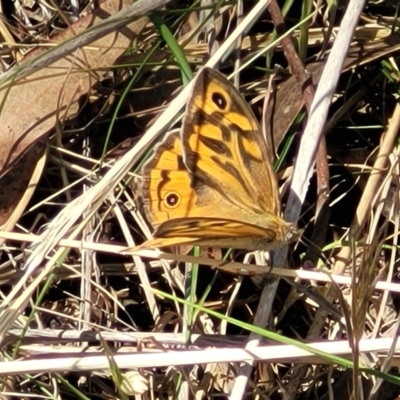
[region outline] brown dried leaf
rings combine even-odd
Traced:
[[[27,150],[31,145],[44,136],[53,128],[56,122],[66,118],[75,112],[74,103],[84,94],[88,93],[95,82],[102,79],[107,72],[106,68],[114,63],[148,23],[148,19],[143,16],[120,30],[105,36],[93,42],[90,47],[81,48],[22,79],[18,80],[18,84],[11,84],[11,89],[0,92],[0,104],[4,103],[0,116],[0,125],[2,129],[0,143],[0,174],[3,174],[13,161]],[[103,20],[101,17],[115,14],[120,8],[130,4],[130,0],[117,1],[109,0],[100,4],[100,8],[93,13],[84,17],[60,34],[51,38],[55,44],[65,42]],[[42,53],[46,50],[41,48],[33,51],[23,59],[25,64]]]

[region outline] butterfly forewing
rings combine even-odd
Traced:
[[[189,170],[206,186],[218,191],[221,197],[226,199],[226,203],[242,210],[248,210],[249,215],[270,213],[277,216],[279,209],[279,203],[277,187],[275,179],[258,123],[249,107],[235,88],[220,74],[210,69],[205,69],[196,82],[191,100],[188,105],[183,130],[183,136],[184,158]]]

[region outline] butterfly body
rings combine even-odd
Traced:
[[[156,147],[153,155],[143,167],[143,180],[140,187],[140,193],[147,218],[154,228],[153,239],[139,247],[162,247],[183,244],[239,248],[251,250],[268,250],[292,240],[297,234],[296,228],[279,217],[280,207],[277,184],[257,120],[241,95],[222,74],[205,67],[196,79],[192,95],[188,103],[181,133],[171,133]]]

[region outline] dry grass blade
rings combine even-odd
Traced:
[[[311,177],[315,160],[316,149],[323,131],[323,127],[325,123],[333,94],[336,88],[345,58],[359,17],[362,11],[364,5],[364,1],[354,0],[348,6],[339,31],[334,43],[332,50],[327,60],[320,80],[323,84],[318,85],[308,118],[307,123],[300,146],[297,162],[294,171],[291,189],[292,191],[288,201],[288,210],[286,214],[287,219],[293,221],[297,220],[300,213],[300,207],[304,200],[309,181]]]
[[[76,38],[72,38],[61,45],[47,52],[42,56],[36,58],[30,61],[29,65],[13,69],[3,74],[0,79],[0,86],[11,80],[21,79],[40,69],[45,67],[61,58],[71,54],[74,51],[79,48],[90,44],[94,41],[126,25],[135,17],[146,13],[167,4],[170,0],[151,0],[149,1],[140,1],[127,7],[120,11],[116,12],[103,23],[93,27],[84,34]]]
[[[257,360],[272,362],[280,362],[288,360],[298,363],[324,363],[324,359],[320,358],[294,346],[272,344],[267,346],[259,346],[252,349],[245,349],[241,347],[235,347],[212,349],[206,351],[192,350],[167,351],[155,350],[139,353],[133,349],[127,348],[122,351],[115,351],[112,356],[120,369],[163,367],[181,366],[194,364],[234,362],[253,362]],[[61,372],[67,370],[78,372],[109,369],[107,357],[96,349],[75,348],[67,352],[63,349],[58,350],[51,347],[40,346],[42,347],[28,346],[23,350],[33,355],[50,354],[54,356],[54,363],[51,368],[56,372]],[[35,373],[42,373],[49,369],[47,365],[36,360],[14,361],[0,365],[0,374],[14,375],[31,371]],[[361,352],[384,351],[390,343],[390,339],[376,339],[374,340],[361,340],[360,347]],[[331,345],[329,352],[334,355],[351,356],[351,348],[347,341],[339,341]],[[326,351],[327,343],[323,342],[308,343],[310,347],[320,351]],[[59,358],[55,357],[58,353]]]
[[[358,18],[362,10],[362,1],[356,7],[348,7],[342,22],[342,28],[337,36],[321,77],[321,81],[325,85],[319,85],[309,111],[308,121],[302,137],[298,156],[294,171],[292,183],[285,216],[288,221],[296,221],[299,217],[301,206],[304,200],[307,186],[312,174],[312,169],[315,159],[317,145],[320,141],[331,100],[339,78],[344,60],[352,38]],[[278,285],[278,281],[273,281],[264,288],[262,299],[256,315],[255,323],[260,326],[267,326],[271,313],[272,305]],[[273,260],[273,266],[286,266],[287,248],[283,248],[276,251]],[[234,393],[240,393],[238,398],[244,394],[246,384],[242,379],[234,389]],[[250,375],[251,369],[247,366],[242,368],[241,375]],[[297,391],[296,382],[292,390]]]
[[[0,56],[5,72],[0,78],[4,100],[0,120],[16,109],[14,128],[25,132],[30,120],[52,114],[49,125],[38,124],[9,158],[17,157],[40,138],[48,150],[41,178],[28,183],[34,162],[10,168],[2,181],[0,217],[9,224],[1,229],[0,288],[0,332],[3,360],[0,364],[0,390],[3,395],[70,398],[197,398],[260,398],[279,399],[364,398],[390,400],[399,396],[400,380],[391,368],[397,368],[399,318],[398,311],[399,154],[396,145],[400,116],[398,104],[400,76],[398,65],[399,47],[394,2],[367,2],[359,18],[355,17],[363,2],[351,1],[347,8],[339,2],[288,2],[264,1],[136,2],[118,14],[114,11],[126,1],[104,0],[93,16],[110,6],[111,17],[88,29],[87,1],[46,3],[34,0],[3,4],[0,28],[3,46]],[[191,78],[205,66],[217,69],[234,83],[259,120],[267,98],[269,106],[263,123],[278,145],[275,151],[282,207],[301,229],[302,240],[272,254],[237,249],[184,247],[129,251],[154,233],[141,206],[141,170],[161,135],[177,134],[183,123],[179,117],[192,92]],[[230,134],[245,138],[234,112],[223,141],[212,135],[220,129],[219,115],[212,121],[208,145],[215,152],[230,148]],[[177,152],[178,168],[186,177],[182,188],[198,189],[195,163],[202,148],[181,163]],[[324,182],[313,171],[315,147],[323,133],[326,141]],[[319,88],[307,122],[305,84],[311,72]],[[130,45],[127,29],[113,32],[140,12],[165,3],[157,12],[141,14]],[[244,138],[237,157],[245,166],[263,143],[250,147]],[[322,187],[330,214],[325,221],[326,234],[317,229]],[[44,48],[52,37],[60,38],[48,51],[39,50],[23,55],[34,42]],[[144,176],[167,172],[151,163]],[[286,200],[294,163],[296,168],[291,182],[295,202]],[[26,66],[7,69],[22,58]],[[215,181],[225,188],[225,179],[223,173]],[[262,189],[272,186],[252,178]],[[201,121],[205,108],[194,113]],[[240,177],[227,163],[225,169]]]

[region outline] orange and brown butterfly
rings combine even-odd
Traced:
[[[255,250],[271,250],[299,237],[295,226],[281,219],[279,194],[276,180],[258,122],[248,105],[238,91],[223,75],[210,68],[203,68],[198,74],[186,110],[181,132],[168,135],[155,149],[151,157],[142,168],[143,177],[138,189],[147,219],[154,228],[154,238],[135,248],[155,248],[179,245],[194,245]]]

